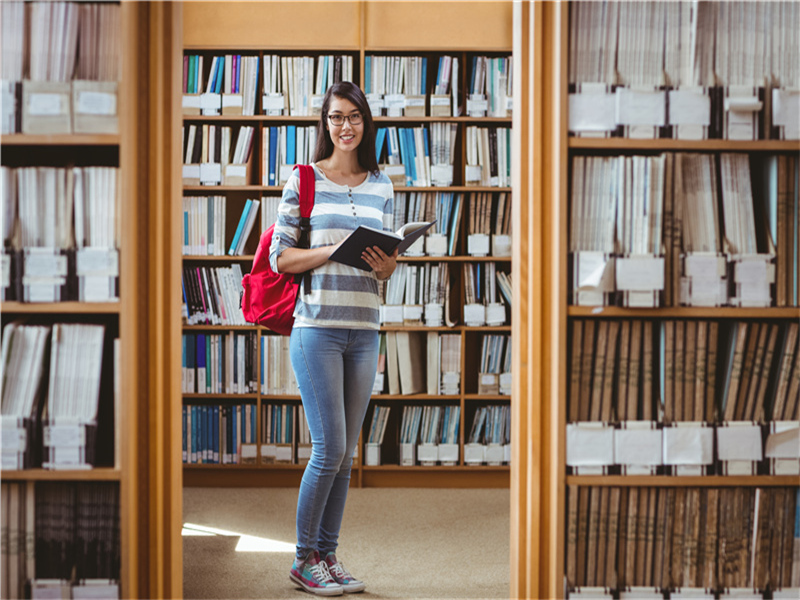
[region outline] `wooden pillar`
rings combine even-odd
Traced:
[[[136,203],[135,211],[123,209],[123,214],[136,215],[135,219],[123,220],[121,227],[135,229],[135,249],[123,255],[123,267],[135,271],[135,290],[123,290],[123,328],[129,321],[127,315],[134,314],[135,344],[127,350],[136,354],[135,368],[127,361],[122,384],[136,387],[134,406],[128,407],[122,426],[130,434],[128,484],[124,489],[122,518],[128,520],[129,540],[122,540],[131,555],[129,572],[123,574],[125,597],[150,598],[181,598],[183,573],[181,532],[182,518],[181,411],[180,367],[181,348],[180,281],[181,275],[179,225],[181,209],[180,118],[182,62],[181,2],[132,2],[125,2],[124,109],[126,113],[122,155],[126,202]]]
[[[565,233],[566,197],[566,150],[563,121],[565,117],[561,70],[565,59],[562,21],[566,13],[558,2],[514,2],[514,82],[515,106],[513,128],[514,143],[513,212],[515,226],[513,256],[513,365],[511,515],[511,598],[553,598],[562,596],[563,546],[563,483],[561,437],[557,432],[562,408],[558,396],[565,373],[565,341],[566,316],[560,296],[566,271],[559,249]]]

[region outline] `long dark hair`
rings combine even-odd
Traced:
[[[333,97],[347,100],[356,106],[363,117],[363,133],[361,141],[356,151],[359,164],[362,168],[374,174],[378,174],[379,170],[375,148],[376,140],[375,127],[370,108],[365,96],[361,89],[352,82],[342,81],[334,84],[328,89],[324,97],[318,125],[318,131],[314,157],[314,162],[318,162],[332,155],[334,147],[327,125],[329,108]]]

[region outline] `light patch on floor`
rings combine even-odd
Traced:
[[[253,536],[231,531],[190,523],[185,523],[182,530],[182,536],[215,536],[238,537],[240,538],[235,550],[238,552],[272,552],[295,553],[295,545],[289,543],[271,539]]]

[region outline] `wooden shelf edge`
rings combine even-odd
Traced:
[[[184,393],[182,396],[184,400],[212,400],[216,399],[223,400],[253,400],[258,399],[259,395],[255,393],[237,394],[196,394],[198,393],[190,394]]]
[[[744,151],[748,152],[757,151],[800,151],[800,140],[768,140],[740,141],[716,139],[710,140],[682,140],[661,138],[657,139],[601,138],[586,138],[568,137],[568,148],[573,149],[626,150],[655,150],[668,151],[679,150],[696,151],[700,150],[715,151]]]
[[[96,314],[100,313],[105,314],[116,314],[120,313],[120,302],[102,303],[74,302],[42,303],[28,303],[7,301],[0,303],[0,311],[4,313],[33,314]]]
[[[566,313],[571,317],[622,318],[640,317],[645,318],[663,318],[667,317],[690,318],[724,318],[728,319],[737,318],[787,318],[800,319],[800,307],[793,307],[779,308],[775,307],[763,308],[711,307],[675,307],[653,308],[598,307],[578,306],[569,306]]]
[[[401,395],[399,394],[373,394],[370,400],[402,401],[435,400],[450,401],[456,401],[460,400],[460,395],[442,395],[420,394]]]
[[[246,262],[254,260],[254,255],[237,255],[233,256],[229,255],[182,255],[181,258],[185,261],[197,261],[220,262],[228,263],[229,262],[241,261]]]
[[[468,186],[428,187],[399,186],[394,186],[394,193],[405,192],[429,192],[433,193],[440,192],[512,192],[512,187]],[[213,185],[215,186],[194,185],[181,187],[184,192],[255,192],[259,191],[264,192],[283,192],[283,186],[267,186],[255,185],[235,186]]]
[[[566,475],[566,484],[589,486],[618,486],[627,487],[631,486],[654,487],[725,487],[740,486],[787,487],[800,485],[800,476],[775,476],[767,475],[745,476],[722,476],[718,475],[704,476],[668,476],[658,475],[654,476],[594,475]]]
[[[120,145],[120,134],[72,134],[50,135],[18,134],[9,134],[0,136],[0,145],[17,146],[116,146]]]
[[[368,466],[365,465],[360,468],[364,471],[377,472],[375,471],[392,472],[462,472],[466,473],[473,472],[482,472],[493,471],[506,472],[510,471],[510,465],[505,465],[493,466],[483,465],[469,466],[465,465],[451,466],[417,466],[386,465]]]
[[[226,471],[268,470],[287,471],[301,471],[305,469],[305,465],[291,464],[205,464],[183,463],[184,470],[195,471],[215,471],[213,472]]]
[[[102,467],[84,470],[79,469],[73,470],[30,469],[26,470],[3,470],[2,477],[3,481],[121,481],[121,472],[118,468]]]

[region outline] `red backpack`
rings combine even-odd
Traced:
[[[310,291],[310,272],[298,274],[277,273],[272,270],[269,261],[269,254],[275,225],[273,223],[261,236],[250,273],[245,275],[242,280],[243,292],[241,305],[245,319],[249,322],[264,326],[281,335],[290,335],[294,321],[293,315],[301,278],[304,282],[306,294]],[[312,167],[308,165],[296,165],[300,177],[299,194],[301,218],[300,223],[300,237],[296,247],[309,248],[310,217],[314,202],[315,178]]]

